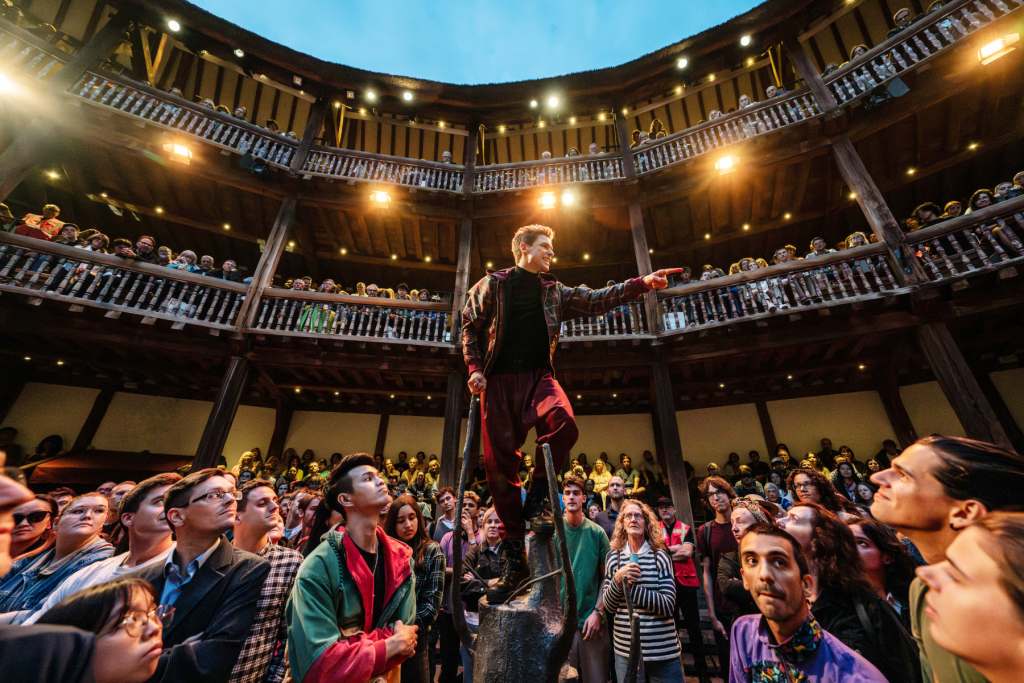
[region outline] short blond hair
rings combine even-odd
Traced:
[[[517,263],[520,253],[520,245],[524,243],[528,246],[532,246],[539,236],[544,235],[553,240],[555,235],[554,231],[548,226],[537,224],[530,224],[518,228],[515,233],[512,240],[512,250],[514,259]]]

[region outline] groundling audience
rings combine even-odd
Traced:
[[[463,519],[455,520],[456,491],[439,485],[440,459],[421,453],[392,461],[362,453],[320,459],[310,450],[267,459],[253,448],[232,472],[221,468],[153,476],[140,482],[103,481],[95,491],[63,489],[38,494],[0,475],[0,670],[4,681],[131,683],[145,681],[363,683],[369,681],[471,683],[474,661],[454,630],[453,609],[464,610],[471,630],[477,630],[481,602],[502,572],[500,553],[506,532],[482,479],[463,495]],[[581,452],[561,477],[562,511],[576,589],[577,624],[568,663],[584,683],[684,680],[683,660],[693,656],[695,674],[703,683],[716,673],[732,683],[827,682],[1017,683],[1024,662],[1024,457],[993,445],[964,438],[931,435],[901,450],[890,441],[867,463],[828,440],[797,463],[783,443],[766,463],[757,452],[730,456],[728,467],[708,466],[708,476],[692,482],[700,526],[691,528],[688,509],[680,516],[652,454],[635,469],[626,453],[611,467],[605,452],[591,460]],[[705,653],[700,600],[704,599],[716,648]],[[450,583],[461,581],[463,604],[450,605]],[[452,567],[453,544],[462,543],[463,566]]]

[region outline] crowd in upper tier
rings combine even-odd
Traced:
[[[309,275],[285,280],[275,277],[274,286],[278,286],[295,291],[312,291],[324,293],[405,301],[438,302],[442,300],[440,294],[430,292],[428,288],[410,289],[408,284],[401,282],[393,288],[383,288],[374,283],[357,282],[354,287],[337,283],[333,278],[324,278],[319,284]]]

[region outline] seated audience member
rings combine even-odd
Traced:
[[[208,275],[215,270],[215,261],[213,256],[209,255],[202,255],[199,260],[198,265],[198,274],[204,275]]]
[[[801,681],[810,683],[886,683],[886,677],[869,662],[820,625],[808,604],[814,578],[797,540],[785,531],[773,525],[756,525],[745,534],[739,547],[744,585],[757,605],[760,615],[753,614],[737,618],[731,633],[730,683]]]
[[[816,503],[796,503],[787,513],[783,526],[800,544],[807,558],[814,581],[811,595],[811,610],[823,628],[861,654],[891,681],[918,681],[921,675],[916,645],[892,608],[875,594],[864,573],[864,568],[853,533],[837,516]]]
[[[909,589],[914,577],[915,563],[904,545],[891,528],[872,519],[860,518],[846,522],[855,536],[858,552],[864,565],[865,577],[877,595],[891,606],[901,618],[905,626],[909,627]]]
[[[132,242],[125,238],[115,238],[111,243],[114,255],[122,258],[135,260],[136,255]]]
[[[792,471],[787,478],[787,487],[795,496],[795,503],[813,503],[821,505],[826,509],[837,514],[842,508],[839,496],[829,480],[820,472],[815,469],[801,467]]]
[[[159,663],[162,647],[162,625],[167,612],[158,605],[153,587],[147,581],[137,578],[122,578],[103,583],[74,594],[48,610],[43,614],[38,623],[76,628],[95,635],[94,651],[91,658],[92,680],[98,683],[143,683],[153,676]]]
[[[935,223],[941,220],[942,211],[937,204],[930,202],[925,202],[916,207],[913,212],[913,217],[921,227],[926,227]]]
[[[759,482],[755,480],[752,468],[748,465],[744,464],[739,466],[739,479],[734,488],[738,497],[746,496],[751,494],[763,497],[764,493],[763,487]]]
[[[226,259],[222,264],[220,268],[209,272],[208,275],[215,278],[236,282],[242,282],[244,278],[244,273],[238,267],[236,262],[232,259]]]
[[[909,446],[893,460],[890,468],[872,475],[872,482],[879,487],[871,507],[871,513],[878,521],[891,526],[910,540],[929,564],[942,563],[952,542],[970,525],[991,512],[1002,511],[1021,511],[1024,507],[1020,493],[1024,488],[1024,456],[989,443],[965,438],[934,435],[920,439]],[[931,603],[931,585],[919,579],[912,583],[910,591],[910,616],[913,635],[919,644],[924,681],[979,683],[986,680],[967,659],[939,644],[932,634],[933,617],[925,602]]]
[[[675,602],[675,582],[671,559],[667,551],[660,521],[647,505],[635,499],[626,499],[616,521],[605,568],[603,593],[605,610],[613,624],[613,645],[616,679],[625,682],[631,649],[631,622],[625,599],[628,590],[635,616],[639,619],[641,661],[638,679],[661,683],[682,680],[681,652],[674,622]]]
[[[963,214],[963,207],[961,202],[953,200],[946,203],[943,208],[943,212],[940,217],[940,220],[946,220],[958,217]]]
[[[168,268],[185,271],[191,273],[196,273],[200,271],[197,265],[197,257],[194,251],[186,250],[180,252],[174,260],[166,265]]]
[[[70,502],[76,495],[75,491],[69,487],[58,487],[50,492],[50,497],[52,497],[57,504],[58,508],[58,514],[64,510]]]
[[[160,606],[175,608],[173,618],[166,626],[163,651],[154,681],[199,681],[218,682],[227,680],[252,625],[261,588],[270,568],[266,560],[233,547],[224,534],[234,526],[238,493],[220,469],[208,468],[190,474],[170,487],[164,497],[164,513],[176,540],[176,547],[164,563],[146,569],[139,575],[151,583],[160,596]]]
[[[414,654],[417,646],[416,605],[412,551],[408,546],[387,536],[378,524],[381,510],[391,502],[386,486],[368,453],[347,455],[331,474],[326,493],[328,505],[345,516],[345,531],[332,530],[300,567],[286,610],[288,626],[288,653],[292,678],[305,683],[336,681],[367,681],[378,676],[385,676]]]
[[[34,555],[49,549],[54,543],[54,528],[60,512],[58,503],[52,497],[45,494],[36,494],[33,499],[15,508],[13,512],[13,529],[10,549],[10,553],[15,561],[30,554]]]
[[[416,603],[415,625],[419,628],[415,655],[402,664],[401,678],[404,683],[427,683],[432,680],[429,658],[429,634],[440,611],[445,581],[445,559],[439,545],[429,537],[423,516],[416,501],[410,496],[401,496],[393,502],[388,512],[384,527],[388,535],[401,541],[412,549],[414,564]]]
[[[39,609],[25,619],[25,623],[32,623],[38,620],[46,611],[79,591],[141,571],[152,565],[165,563],[174,546],[163,508],[163,497],[170,486],[180,480],[181,476],[175,473],[164,473],[144,480],[133,488],[122,500],[118,507],[120,520],[127,533],[128,551],[87,566],[65,579],[47,598]]]
[[[887,35],[888,39],[900,33],[912,24],[914,19],[911,10],[908,8],[901,8],[894,13],[893,18],[894,27],[890,29]]]
[[[98,493],[86,493],[74,499],[56,523],[55,539],[52,548],[38,554],[26,556],[14,563],[11,570],[0,582],[0,613],[37,610],[49,595],[62,581],[82,568],[111,556],[115,553],[113,546],[101,536],[102,526],[107,514],[108,500]],[[8,624],[16,615],[6,613],[0,620]]]
[[[156,265],[167,266],[173,261],[175,257],[172,249],[167,246],[163,245],[157,248],[157,260]]]
[[[1012,182],[1005,181],[999,183],[993,188],[994,192],[994,202],[997,203],[1006,201],[1020,195],[1020,191],[1014,189],[1015,187]]]
[[[824,238],[820,237],[813,237],[809,246],[811,250],[806,256],[805,258],[812,258],[818,256],[822,256],[831,253],[835,253],[836,250],[828,247]]]
[[[79,243],[79,230],[78,226],[72,223],[66,223],[62,225],[59,233],[54,237],[53,242],[56,244],[61,244],[67,246],[77,246]]]
[[[946,559],[916,571],[928,587],[930,616],[929,634],[939,646],[969,662],[991,683],[1018,683],[1024,666],[1024,596],[1024,514],[997,512],[982,518],[961,532],[947,548]]]
[[[28,213],[22,218],[20,224],[13,230],[16,234],[50,241],[59,233],[64,223],[57,218],[61,212],[61,208],[54,204],[44,204],[41,214]]]
[[[235,548],[249,552],[268,561],[270,568],[260,592],[254,620],[231,674],[230,683],[280,683],[284,680],[287,668],[284,652],[287,635],[284,608],[303,557],[298,551],[271,543],[270,536],[281,521],[277,497],[270,482],[265,480],[251,480],[240,488],[234,527],[233,541]]]

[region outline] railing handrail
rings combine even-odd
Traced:
[[[450,306],[442,302],[425,302],[350,295],[344,295],[307,291],[293,290],[281,288],[268,288],[263,291],[261,298],[270,298],[300,300],[327,303],[336,303],[365,306],[377,306],[383,308],[403,308],[415,310],[448,312]]]
[[[908,244],[915,244],[940,237],[986,221],[1000,218],[1007,214],[1019,213],[1024,212],[1024,196],[1019,196],[951,219],[949,219],[906,234],[903,241]]]
[[[905,29],[873,47],[855,60],[849,60],[840,68],[824,77],[825,84],[830,85],[855,69],[891,50],[926,29],[932,27],[955,11],[976,0],[954,0],[951,4],[943,7],[934,13],[935,19],[927,21],[928,14],[923,15]]]
[[[784,275],[794,272],[818,268],[840,262],[848,261],[886,253],[887,247],[882,243],[875,243],[857,247],[845,249],[833,253],[775,265],[753,271],[746,271],[709,280],[694,282],[658,291],[659,300],[694,294],[723,287],[738,285]]]
[[[78,82],[82,82],[93,76],[116,82],[123,86],[134,88],[157,99],[188,109],[195,113],[212,118],[226,124],[234,125],[256,135],[273,140],[282,144],[298,149],[300,141],[278,132],[271,131],[266,128],[245,119],[241,119],[190,101],[171,92],[158,89],[148,84],[137,81],[120,73],[99,69],[94,69],[87,72]],[[172,127],[157,123],[163,127],[174,130]],[[88,98],[83,98],[86,102],[93,102]]]
[[[618,152],[607,152],[596,155],[584,154],[572,157],[565,156],[556,158],[525,161],[519,162],[507,162],[499,164],[479,165],[475,167],[478,173],[492,171],[527,168],[538,166],[571,163],[582,163],[592,161],[601,161],[622,160],[622,154]]]
[[[62,256],[74,261],[81,261],[145,274],[161,278],[176,280],[217,288],[244,294],[249,290],[246,285],[226,280],[196,274],[163,266],[158,266],[127,259],[114,255],[104,254],[21,235],[0,232],[0,244],[8,244],[40,253]]]
[[[465,166],[461,164],[451,163],[376,153],[337,147],[321,144],[312,146],[312,152],[327,153],[343,155],[349,155],[369,160],[409,165],[424,166],[441,170],[464,172]],[[306,166],[310,164],[311,160],[307,159]]]
[[[61,62],[68,62],[75,54],[63,52],[52,43],[42,40],[22,27],[6,19],[0,19],[0,30],[1,30],[11,35],[15,38]]]

